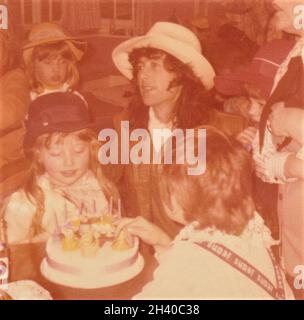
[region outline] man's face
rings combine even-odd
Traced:
[[[162,107],[173,107],[180,93],[181,87],[179,86],[174,86],[170,88],[170,85],[176,76],[176,74],[167,70],[164,65],[165,54],[161,56],[153,59],[144,57],[140,58],[136,66],[137,70],[137,80],[141,96],[144,104],[151,107],[155,108]]]

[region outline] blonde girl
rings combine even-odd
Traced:
[[[79,41],[72,37],[60,26],[54,23],[43,23],[34,26],[30,32],[27,43],[23,48],[23,58],[29,80],[31,87],[31,95],[32,101],[41,95],[54,92],[61,92],[74,91],[77,87],[79,80],[79,73],[77,68],[77,64],[81,59],[86,48],[86,43]]]
[[[7,202],[4,213],[7,224],[8,242],[13,243],[44,241],[68,218],[79,215],[81,210],[92,215],[107,212],[111,196],[114,201],[118,199],[118,194],[115,187],[105,178],[97,159],[99,144],[93,129],[98,128],[98,124],[91,122],[85,102],[79,97],[72,93],[51,93],[38,98],[31,104],[28,119],[26,125],[27,130],[24,142],[24,147],[31,162],[31,166],[25,186],[10,196]]]

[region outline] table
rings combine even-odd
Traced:
[[[134,278],[121,284],[109,287],[97,289],[79,289],[62,286],[51,282],[44,278],[40,271],[40,265],[42,260],[45,256],[45,243],[37,243],[31,244],[10,245],[10,282],[21,280],[33,280],[44,288],[49,291],[53,298],[57,300],[83,300],[87,299],[94,300],[112,300],[129,299],[139,292],[144,285],[152,279],[153,272],[157,265],[157,263],[151,251],[144,247],[141,252],[145,260],[145,266],[141,273]]]

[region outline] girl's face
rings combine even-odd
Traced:
[[[68,61],[64,58],[59,55],[51,55],[41,60],[36,59],[34,64],[35,76],[38,81],[46,88],[56,88],[61,86],[65,82],[67,77]]]
[[[63,138],[54,138],[51,142],[49,146],[42,146],[39,154],[39,158],[50,178],[51,183],[62,186],[66,186],[71,185],[77,181],[89,170],[90,152],[89,142],[84,141],[74,134],[70,134]]]

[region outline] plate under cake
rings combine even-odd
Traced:
[[[107,287],[124,282],[134,277],[141,272],[144,266],[144,260],[138,251],[139,243],[137,238],[134,239],[134,245],[129,249],[120,251],[112,249],[112,241],[106,241],[97,251],[95,257],[84,257],[79,249],[72,251],[63,251],[61,241],[58,237],[54,236],[48,240],[46,248],[46,256],[43,260],[41,266],[41,273],[49,280],[58,284],[70,287],[88,289]]]

